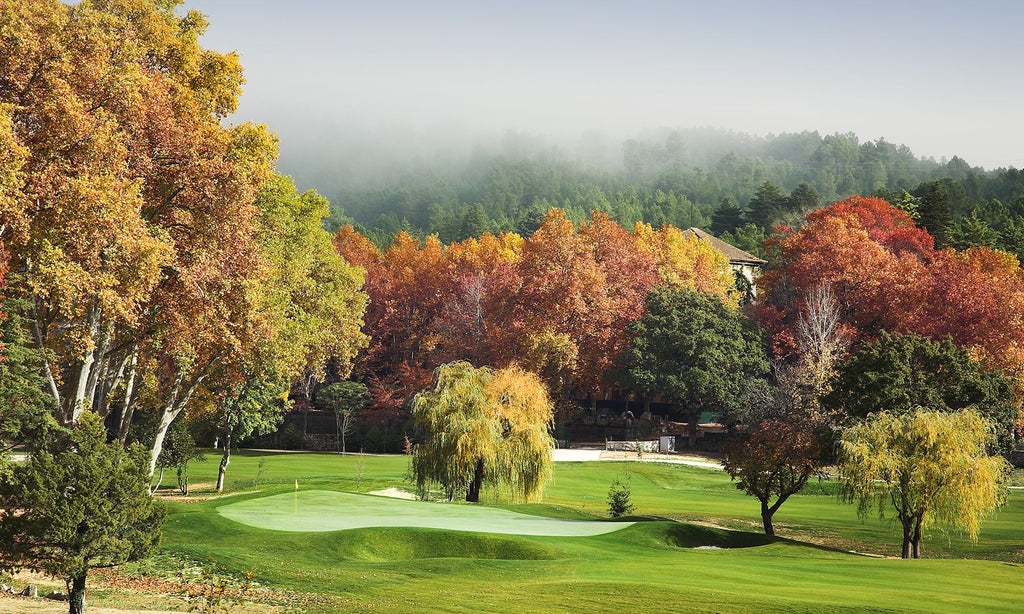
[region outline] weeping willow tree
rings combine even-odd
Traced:
[[[936,521],[964,531],[973,542],[977,540],[981,521],[1005,501],[1004,480],[1010,467],[1004,458],[987,454],[987,445],[993,441],[993,425],[972,409],[953,412],[918,411],[897,415],[881,412],[870,415],[864,423],[849,429],[843,435],[840,468],[844,498],[859,503],[858,512],[863,517],[876,505],[882,519],[891,505],[903,528],[902,558],[920,558],[920,543],[923,530]]]
[[[466,491],[466,501],[478,502],[483,484],[491,485],[509,498],[538,499],[551,474],[551,452],[554,442],[549,432],[553,414],[553,406],[543,385],[536,376],[515,366],[496,371],[486,367],[476,368],[465,362],[453,362],[437,368],[435,388],[420,393],[414,398],[412,414],[420,433],[420,441],[413,450],[412,467],[422,497],[432,485],[439,485],[451,501],[458,492]]]

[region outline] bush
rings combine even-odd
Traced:
[[[609,515],[614,518],[620,517],[632,513],[635,509],[631,501],[630,479],[628,475],[625,483],[616,478],[612,483],[608,493],[607,501],[609,506]]]
[[[280,444],[284,449],[293,450],[301,449],[303,446],[303,436],[301,431],[294,425],[290,424],[284,430],[281,434]]]

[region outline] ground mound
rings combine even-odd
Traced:
[[[776,538],[757,533],[729,530],[699,525],[681,523],[673,521],[664,520],[638,523],[629,531],[621,535],[639,546],[710,549],[729,549],[754,547],[767,545],[776,542]]]
[[[378,527],[403,527],[504,534],[567,537],[600,535],[627,527],[632,523],[558,519],[536,516],[483,506],[425,502],[323,490],[308,490],[248,499],[217,507],[217,513],[226,518],[256,528],[293,532],[323,532]]]
[[[547,560],[559,558],[562,554],[559,550],[527,540],[496,535],[426,529],[388,527],[384,528],[359,529],[331,538],[334,556],[339,559],[372,562],[392,562],[440,558],[515,560]]]

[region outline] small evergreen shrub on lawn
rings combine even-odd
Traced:
[[[609,507],[609,515],[614,518],[620,517],[632,513],[635,509],[630,499],[631,498],[630,481],[628,475],[626,481],[622,482],[617,478],[613,481],[610,487],[607,500]]]

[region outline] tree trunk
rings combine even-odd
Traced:
[[[347,434],[352,428],[351,424],[352,416],[351,412],[347,412],[343,415],[341,431],[341,436],[342,452],[343,454],[347,452],[346,442]]]
[[[87,572],[73,578],[70,584],[68,596],[69,600],[69,614],[85,614],[86,610],[86,584]]]
[[[915,523],[912,539],[912,556],[915,560],[921,558],[920,544],[922,535],[922,518],[918,518]]]
[[[102,419],[106,417],[105,407],[97,399],[97,389],[101,389],[105,382],[110,361],[109,353],[111,342],[110,328],[103,326],[101,331],[97,321],[97,331],[100,339],[94,350],[94,363],[90,371],[86,385],[85,399],[90,401],[92,411],[98,413]]]
[[[169,404],[162,412],[158,424],[153,444],[151,449],[150,470],[149,474],[152,476],[156,469],[157,461],[162,451],[163,443],[170,425],[179,414],[181,410],[173,409],[173,404]]]
[[[150,471],[148,475],[152,476],[155,471],[157,460],[162,450],[163,444],[168,428],[173,421],[182,411],[206,376],[205,370],[190,383],[187,390],[182,394],[181,389],[185,374],[179,372],[171,391],[170,398],[164,407],[159,420],[151,452]],[[207,365],[207,369],[212,367],[214,359]]]
[[[68,424],[77,424],[79,418],[85,407],[85,402],[88,396],[89,385],[98,349],[103,344],[95,344],[95,340],[99,332],[99,322],[100,316],[98,307],[94,305],[89,310],[89,330],[90,340],[94,341],[94,346],[83,357],[79,366],[77,382],[74,388],[74,396],[66,401],[70,404],[66,410],[66,420]]]
[[[46,352],[40,352],[40,356],[42,360],[43,371],[50,393],[56,402],[58,408],[61,406],[62,398],[50,365]],[[39,324],[39,312],[36,296],[33,299],[32,319],[36,350],[43,350],[45,347],[45,340],[42,333],[42,329]]]
[[[226,469],[230,462],[231,444],[231,431],[230,429],[225,433],[224,440],[223,454],[219,466],[216,487],[216,492],[221,492],[223,491]]]
[[[912,552],[911,548],[913,540],[913,520],[909,518],[901,519],[903,529],[903,533],[901,554],[901,558],[906,559],[911,558]]]
[[[177,468],[177,479],[179,491],[182,496],[188,496],[188,465],[187,460],[183,465]]]
[[[691,449],[695,449],[697,444],[697,431],[698,427],[699,413],[694,411],[689,414],[688,431],[688,447]]]
[[[124,377],[133,354],[132,352],[125,352],[118,362],[117,368],[109,377],[107,373],[112,367],[111,358],[104,358],[103,376],[99,378],[94,395],[93,408],[95,412],[105,419],[112,413],[110,393],[117,388]],[[114,437],[118,433],[112,433]]]
[[[134,408],[133,397],[135,393],[135,387],[137,370],[138,352],[137,347],[132,353],[122,406],[118,434],[118,439],[123,446],[126,442],[133,416]]]
[[[466,502],[479,502],[479,497],[482,484],[482,480],[484,475],[484,463],[483,459],[478,459],[474,472],[474,477],[467,491]]]
[[[768,505],[766,501],[761,501],[761,514],[764,532],[768,536],[775,536],[772,518],[775,511],[773,508]]]
[[[161,467],[159,471],[158,478],[156,484],[152,486],[150,490],[151,494],[157,492],[162,485],[162,481],[164,476],[165,468]]]

